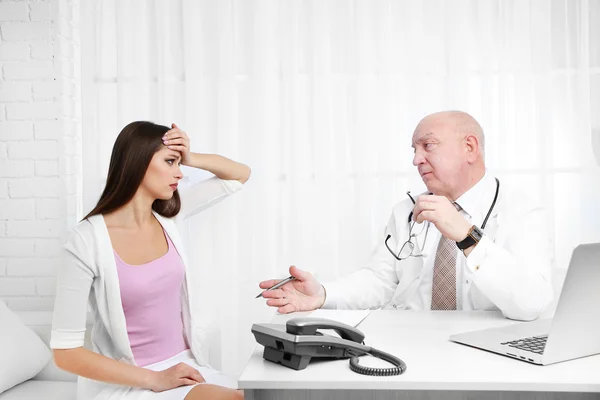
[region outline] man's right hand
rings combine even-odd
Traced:
[[[324,288],[310,273],[291,266],[289,269],[290,274],[296,278],[277,289],[262,292],[262,297],[267,299],[267,305],[274,307],[278,307],[278,312],[284,314],[300,311],[311,311],[319,308],[325,303],[325,292]],[[274,279],[265,281],[259,283],[260,288],[266,289],[280,282],[280,280]]]

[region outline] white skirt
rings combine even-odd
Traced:
[[[186,350],[166,360],[143,367],[155,371],[165,370],[181,362],[186,363],[200,372],[204,378],[206,383],[217,385],[233,389],[237,389],[237,381],[217,370],[211,368],[198,365],[191,351]],[[129,387],[118,390],[109,397],[110,399],[129,400],[183,400],[195,385],[188,385],[161,392],[154,392],[150,390]]]

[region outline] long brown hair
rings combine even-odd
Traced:
[[[128,203],[134,196],[145,175],[147,169],[155,153],[160,150],[163,144],[162,137],[171,128],[145,121],[136,121],[125,126],[118,136],[113,147],[106,184],[103,192],[96,206],[84,219],[88,218],[94,215],[108,213],[117,209]],[[152,205],[152,209],[162,216],[173,217],[179,212],[181,205],[179,194],[176,190],[170,200],[156,199]]]

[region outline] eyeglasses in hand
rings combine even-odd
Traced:
[[[388,234],[384,242],[387,248],[394,257],[398,260],[403,260],[409,257],[423,257],[424,255],[422,249],[424,248],[427,237],[430,224],[429,220],[417,225],[415,221],[411,221],[409,229],[409,237],[400,248],[398,253],[395,252],[389,247],[388,242],[392,234]],[[415,252],[415,244],[414,239],[422,234],[425,231],[425,235],[420,252]],[[408,190],[407,194],[413,203],[415,205],[415,201]]]

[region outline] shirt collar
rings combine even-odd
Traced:
[[[495,195],[495,182],[492,176],[486,171],[484,176],[472,187],[457,199],[456,202],[462,209],[468,215],[477,222],[482,223],[485,213],[487,213]]]

